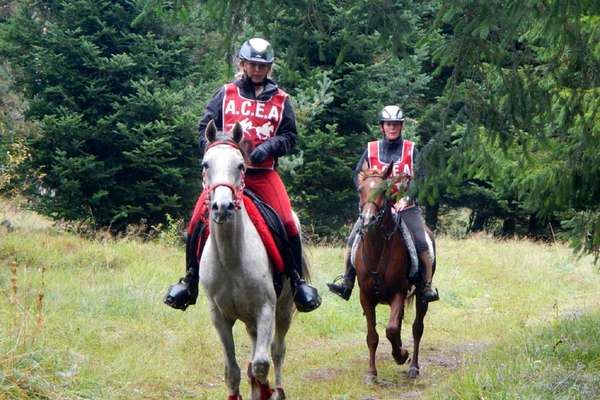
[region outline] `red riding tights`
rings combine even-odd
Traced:
[[[260,170],[252,169],[247,171],[245,178],[245,185],[266,203],[273,208],[280,218],[289,237],[294,237],[299,235],[298,229],[293,217],[291,203],[285,187],[278,173],[274,170]]]

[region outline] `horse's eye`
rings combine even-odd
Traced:
[[[238,166],[238,168],[241,172],[242,171],[245,169],[245,165],[244,163],[240,163]]]
[[[202,166],[203,169],[208,169],[209,167],[208,163],[206,162],[202,162],[201,166]]]

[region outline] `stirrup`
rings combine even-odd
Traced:
[[[331,283],[327,283],[328,286],[332,285],[343,286],[347,286],[343,284],[346,282],[345,276],[346,275],[342,274],[334,278],[332,282]]]
[[[333,282],[326,284],[331,292],[339,296],[344,300],[348,301],[351,295],[353,288],[349,285],[344,275],[340,275],[334,279]]]

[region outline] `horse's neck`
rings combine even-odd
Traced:
[[[382,220],[381,226],[382,230],[388,234],[393,231],[397,229],[396,219],[397,217],[393,212],[391,206],[387,205]]]
[[[210,224],[210,239],[217,250],[219,258],[222,262],[229,264],[235,264],[236,261],[245,257],[245,245],[246,237],[249,231],[246,227],[252,223],[243,204],[240,209],[232,216],[230,220],[222,224],[218,224],[211,220]]]
[[[386,245],[391,244],[390,237],[395,228],[395,220],[390,207],[387,207],[380,223],[372,226],[363,233],[363,240],[367,243],[369,243],[369,248],[371,253],[380,253]]]

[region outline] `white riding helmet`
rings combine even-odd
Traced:
[[[272,48],[270,43],[264,39],[260,38],[252,38],[243,43],[240,49],[239,54],[239,59],[242,60],[266,64],[272,64],[274,60],[274,52]]]
[[[404,118],[402,110],[398,106],[394,105],[385,106],[379,114],[379,123],[381,124],[384,122],[404,122]]]

